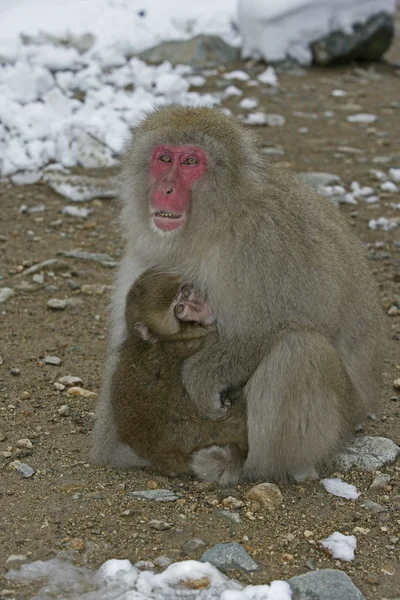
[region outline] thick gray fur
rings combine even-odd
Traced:
[[[226,388],[245,384],[248,412],[249,451],[246,463],[229,470],[226,452],[209,451],[196,458],[205,477],[228,483],[243,478],[279,478],[314,469],[329,458],[352,432],[353,428],[374,403],[378,392],[382,343],[382,318],[373,283],[361,247],[339,211],[293,174],[268,163],[259,150],[257,140],[232,117],[216,109],[171,107],[152,113],[135,131],[132,144],[124,160],[121,178],[121,225],[126,244],[125,255],[119,270],[112,302],[111,338],[94,435],[94,458],[98,463],[120,466],[142,466],[143,462],[132,450],[120,444],[113,419],[109,391],[120,344],[125,335],[124,308],[126,294],[134,280],[146,269],[155,267],[179,273],[206,297],[217,318],[219,334],[206,340],[203,349],[186,361],[183,373],[184,385],[203,418],[219,418],[224,415],[217,397]],[[207,176],[194,185],[192,202],[187,222],[182,230],[168,234],[157,232],[150,225],[149,197],[152,187],[149,168],[153,147],[161,143],[199,145],[205,149],[209,162]],[[221,477],[221,468],[228,470],[227,477]]]

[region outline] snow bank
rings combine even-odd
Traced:
[[[202,95],[196,92],[188,92],[191,69],[186,66],[173,67],[167,62],[157,67],[149,66],[137,58],[128,59],[119,51],[115,55],[87,52],[81,55],[75,49],[49,45],[23,45],[19,43],[15,49],[15,53],[7,59],[7,64],[0,65],[0,175],[9,175],[22,170],[38,170],[52,161],[68,167],[78,165],[89,168],[111,166],[123,149],[131,128],[151,108],[170,102],[192,105],[215,105],[220,101],[209,94]]]
[[[244,586],[238,582],[229,579],[210,564],[191,560],[172,564],[164,572],[142,571],[131,564],[129,560],[108,560],[95,572],[85,567],[77,567],[66,561],[56,558],[48,561],[38,561],[24,565],[18,570],[11,570],[5,575],[6,579],[28,582],[46,580],[47,584],[35,596],[36,600],[44,600],[48,596],[72,600],[89,600],[95,598],[99,600],[127,600],[131,598],[137,600],[174,600],[178,597],[183,600],[271,600],[291,600],[290,585],[283,581],[274,581],[270,585]]]
[[[238,23],[243,38],[242,53],[244,57],[263,58],[272,62],[292,58],[305,65],[310,64],[312,58],[309,44],[337,30],[352,32],[352,22],[364,22],[371,16],[381,11],[393,13],[396,5],[396,0],[270,0],[266,2],[262,0],[239,0],[238,13]]]
[[[237,43],[238,39],[237,33],[232,25],[236,15],[237,0],[203,0],[199,2],[187,2],[180,0],[170,0],[166,3],[160,0],[67,0],[0,0],[0,15],[2,26],[2,43],[15,40],[20,33],[35,35],[40,31],[59,36],[81,35],[89,32],[97,36],[96,47],[101,48],[114,46],[132,54],[137,53],[162,41],[174,39],[186,39],[202,33],[219,35],[229,43]]]

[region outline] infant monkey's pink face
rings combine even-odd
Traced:
[[[205,326],[211,325],[216,320],[208,304],[189,286],[183,286],[180,291],[174,307],[174,311],[177,318],[182,321],[195,322]]]

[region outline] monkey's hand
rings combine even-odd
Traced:
[[[195,405],[198,414],[202,419],[217,420],[224,418],[228,413],[231,403],[225,390],[238,386],[242,387],[256,367],[249,359],[249,353],[245,343],[239,344],[237,340],[222,340],[217,332],[206,335],[204,346],[184,363],[182,373],[182,380],[190,399]]]

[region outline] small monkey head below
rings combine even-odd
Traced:
[[[194,291],[190,286],[182,286],[181,280],[179,276],[160,272],[155,269],[150,269],[140,276],[133,285],[127,296],[126,309],[126,317],[128,330],[131,334],[136,331],[142,339],[154,343],[158,341],[170,341],[202,337],[207,334],[214,320],[213,316],[209,307]]]

